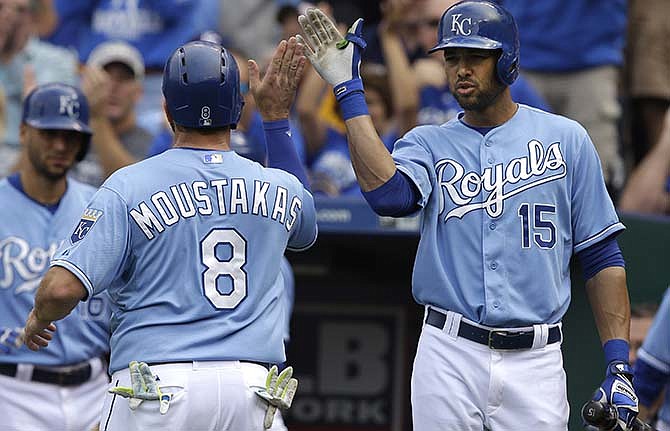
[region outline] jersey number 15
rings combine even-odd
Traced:
[[[545,216],[555,214],[555,206],[544,204],[536,204],[522,203],[518,210],[518,214],[521,219],[522,241],[522,248],[527,249],[531,247],[530,239],[532,234],[533,239],[537,246],[544,249],[550,249],[556,244],[556,228],[552,220],[545,218]]]

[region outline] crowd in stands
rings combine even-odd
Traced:
[[[22,98],[38,83],[61,82],[80,85],[91,105],[92,151],[71,173],[79,179],[98,187],[114,170],[170,148],[171,132],[162,111],[161,76],[164,63],[174,48],[194,38],[218,41],[231,50],[239,63],[245,104],[242,119],[232,139],[265,142],[261,120],[248,93],[247,57],[265,65],[277,42],[299,32],[297,16],[310,6],[317,6],[334,17],[343,33],[356,17],[364,16],[367,45],[361,70],[366,90],[365,96],[374,125],[389,150],[400,136],[419,124],[441,124],[455,117],[460,109],[447,86],[440,53],[426,54],[437,41],[437,28],[443,11],[458,0],[383,0],[376,2],[333,0],[314,4],[293,0],[0,0],[0,178],[14,172],[23,161],[18,136]],[[538,2],[499,0],[517,18],[521,43],[521,77],[510,87],[515,101],[573,118],[586,127],[599,153],[608,189],[621,211],[670,215],[670,24],[670,3],[665,0],[545,0]],[[331,89],[309,65],[303,78],[291,118],[292,136],[316,195],[361,197],[349,156],[344,125]]]

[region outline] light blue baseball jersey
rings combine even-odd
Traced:
[[[34,302],[34,296],[51,258],[65,238],[71,233],[72,225],[80,216],[96,189],[68,178],[66,191],[54,213],[15,188],[6,178],[0,181],[0,270],[0,327],[23,327]],[[82,362],[94,357],[99,357],[109,350],[109,325],[110,313],[108,302],[104,296],[96,296],[87,303],[80,303],[72,314],[57,323],[57,334],[47,349],[36,352],[29,350],[25,345],[18,349],[13,349],[8,355],[0,355],[0,363],[26,363],[48,366],[67,365]]]
[[[413,275],[413,295],[418,302],[458,312],[476,322],[496,327],[509,327],[558,322],[567,310],[570,300],[570,259],[573,254],[623,229],[606,190],[597,153],[584,128],[572,120],[520,104],[517,112],[510,120],[482,135],[456,118],[440,126],[419,126],[395,143],[393,155],[398,168],[409,176],[419,190],[422,217],[421,234]]]
[[[638,356],[650,365],[666,374],[670,373],[670,287],[666,292],[652,324],[642,345],[638,352]],[[665,385],[665,397],[664,402],[659,411],[659,418],[670,424],[670,383]]]
[[[285,342],[290,341],[290,324],[295,295],[295,280],[292,268],[286,257],[282,257],[280,268],[281,275],[283,279],[284,290],[284,294],[282,297],[285,309],[284,314],[284,328],[283,337]]]
[[[111,372],[124,368],[133,360],[155,363],[200,360],[250,360],[278,363],[285,361],[283,342],[284,320],[286,311],[280,265],[285,248],[301,251],[313,245],[317,234],[315,209],[312,196],[295,177],[281,170],[266,168],[231,151],[220,151],[175,148],[117,171],[103,185],[93,198],[81,220],[51,264],[66,267],[80,279],[90,294],[107,290],[112,300]]]

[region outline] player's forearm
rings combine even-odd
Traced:
[[[78,279],[67,270],[59,267],[53,267],[47,273],[41,282],[35,297],[34,312],[35,316],[40,320],[45,321],[54,321],[59,320],[67,316],[78,303],[81,300],[86,296],[86,290]]]
[[[379,137],[369,115],[362,115],[346,120],[346,124],[349,147],[352,164],[356,173],[358,181],[362,190],[366,192],[377,188],[389,180],[396,173],[396,166],[390,154]]]
[[[630,305],[626,283],[626,276],[624,268],[617,266],[603,269],[586,282],[586,290],[602,344],[612,339],[618,339],[629,340],[630,324]]]

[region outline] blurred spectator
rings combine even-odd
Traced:
[[[63,18],[52,38],[67,46],[76,43],[79,58],[83,62],[87,60],[92,50],[102,42],[113,40],[122,40],[136,47],[144,58],[147,73],[144,83],[144,94],[137,107],[139,124],[154,134],[160,129],[163,117],[161,100],[162,71],[166,60],[175,48],[193,39],[202,32],[215,26],[220,4],[218,0],[72,0],[55,4],[61,8],[58,12],[63,14]]]
[[[420,98],[417,124],[442,124],[454,117],[462,110],[450,92],[444,71],[443,52],[437,52],[415,62],[413,66],[419,89]],[[424,53],[436,45],[438,38],[438,28],[441,17],[446,9],[460,0],[426,0],[424,6],[418,30],[418,37]],[[552,111],[545,101],[522,75],[509,87],[514,101],[548,111]],[[524,52],[522,44],[521,49],[521,61],[524,62]]]
[[[23,96],[35,85],[51,82],[76,83],[77,60],[75,55],[64,49],[36,39],[34,20],[39,1],[21,0],[0,0],[0,85],[4,88],[6,103],[6,131],[4,139],[0,146],[0,177],[5,176],[17,167],[19,149],[19,129]]]
[[[90,0],[53,0],[53,10],[56,20],[55,26],[49,32],[41,33],[41,37],[47,41],[56,45],[77,51],[79,48],[79,42],[80,36],[87,27],[90,27],[90,13],[94,3]]]
[[[630,337],[629,362],[632,366],[637,358],[637,351],[642,345],[652,323],[659,304],[647,303],[641,304],[631,304],[631,314]]]
[[[626,72],[628,90],[631,101],[630,107],[632,140],[631,145],[634,165],[638,164],[648,152],[659,140],[664,122],[663,119],[670,105],[670,20],[670,2],[666,0],[629,0],[629,20],[626,50]]]
[[[41,38],[46,36],[52,33],[56,27],[58,22],[58,16],[54,7],[53,0],[33,0],[35,13],[34,14],[34,22],[36,33]]]
[[[151,134],[137,124],[136,105],[142,95],[142,83],[144,76],[144,65],[141,54],[129,44],[119,41],[109,41],[101,44],[92,52],[86,66],[82,72],[82,86],[91,106],[91,127],[94,131],[91,150],[85,159],[74,168],[73,176],[79,180],[98,187],[110,174],[122,167],[133,163],[145,157],[153,138]]]
[[[618,204],[618,208],[623,211],[627,211],[651,214],[670,214],[670,109],[667,109],[662,125],[662,131],[658,141],[631,173],[629,177]]]
[[[287,40],[291,37],[301,33],[301,28],[298,22],[298,15],[305,13],[306,9],[313,7],[318,7],[326,13],[328,14],[332,14],[332,10],[327,2],[323,2],[316,5],[306,2],[300,2],[296,4],[292,3],[281,4],[277,11],[276,20],[280,27],[280,39]]]
[[[418,28],[421,23],[422,11],[425,7],[425,0],[383,0],[379,2],[379,26],[369,25],[363,29],[364,37],[367,43],[367,47],[363,54],[363,61],[382,64],[386,64],[386,57],[381,39],[381,34],[378,27],[392,22],[394,27],[393,31],[398,36],[404,51],[411,62],[426,55],[420,44],[418,37]],[[349,7],[339,6],[335,8],[335,18],[344,24],[347,29],[359,16],[365,16],[359,8],[363,4],[354,0],[347,0],[351,4]]]
[[[260,60],[259,64],[264,63],[272,56],[279,34],[279,30],[276,24],[277,13],[281,5],[290,4],[295,6],[300,1],[255,0],[231,1],[224,0],[221,4],[220,17],[218,29],[227,42],[226,46],[234,46],[246,53],[252,58]]]
[[[360,68],[365,88],[365,96],[373,123],[388,149],[392,149],[396,140],[416,125],[416,114],[418,102],[418,96],[416,84],[408,58],[403,46],[400,34],[403,15],[407,7],[406,1],[388,1],[381,4],[382,19],[376,28],[386,65],[365,62]],[[312,68],[307,72],[296,104],[302,129],[310,156],[310,168],[312,187],[315,192],[331,196],[361,196],[349,155],[348,145],[339,111],[330,114],[321,110],[319,106],[332,100],[332,92]],[[346,32],[345,23],[339,22],[340,32]]]
[[[545,0],[536,2],[515,0],[498,0],[515,16],[520,34],[521,56],[520,64],[522,72],[556,112],[580,122],[587,130],[598,152],[602,165],[605,179],[611,194],[616,195],[623,185],[625,178],[623,159],[619,150],[618,122],[621,114],[621,109],[618,99],[618,78],[623,59],[623,48],[626,29],[626,0],[595,1],[591,0]]]

